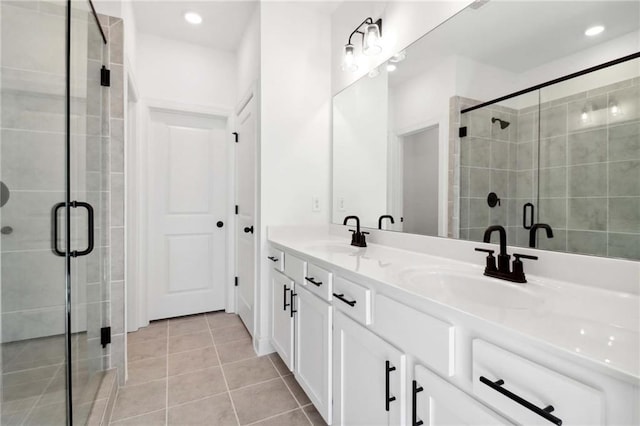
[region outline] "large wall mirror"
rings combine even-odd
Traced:
[[[365,227],[427,235],[481,241],[486,227],[496,224],[506,227],[509,244],[568,252],[640,260],[640,57],[640,1],[560,1],[476,2],[393,57],[388,61],[333,97],[333,223],[341,223],[346,215],[357,215]]]

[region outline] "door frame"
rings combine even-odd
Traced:
[[[128,312],[134,315],[127,331],[134,331],[149,324],[147,301],[150,288],[148,282],[149,259],[147,253],[149,230],[147,222],[147,195],[149,191],[149,150],[150,124],[151,112],[156,111],[174,113],[193,113],[226,120],[227,133],[226,137],[227,147],[228,181],[231,194],[235,193],[235,183],[232,178],[235,174],[235,145],[232,133],[234,116],[233,109],[225,106],[208,106],[188,104],[160,99],[143,98],[138,100],[138,107],[136,113],[137,124],[135,158],[128,162],[127,172],[135,175],[138,179],[138,186],[139,190],[135,202],[128,207],[133,210],[130,214],[137,218],[137,232],[129,232],[129,238],[135,240],[136,253],[138,270],[135,283],[130,283],[136,288],[128,290],[129,294],[134,294],[136,299],[131,308],[127,307]],[[225,302],[225,308],[227,312],[235,312],[235,291],[233,275],[236,269],[228,267],[235,264],[235,257],[233,239],[229,229],[235,229],[235,222],[232,198],[228,197],[226,212],[224,220],[228,227],[225,244],[226,251]]]

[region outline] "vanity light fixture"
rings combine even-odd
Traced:
[[[351,43],[344,46],[344,54],[343,63],[342,67],[343,71],[347,71],[354,72],[358,69],[358,65],[356,64],[354,47]]]
[[[344,53],[342,70],[354,72],[358,69],[355,59],[355,49],[352,43],[352,37],[356,34],[360,34],[362,37],[362,52],[366,55],[371,56],[376,55],[382,52],[381,38],[382,18],[374,22],[370,16],[362,22],[350,35],[347,43],[344,48]],[[360,30],[365,26],[364,30]]]
[[[363,53],[369,56],[373,56],[377,55],[382,52],[382,46],[380,40],[381,38],[380,27],[377,23],[371,23],[367,25],[363,41]],[[379,20],[380,25],[381,25],[381,20]]]
[[[201,24],[203,20],[201,16],[198,13],[194,12],[186,12],[184,15],[184,19],[189,23],[193,25],[197,25]]]
[[[597,25],[591,27],[586,30],[585,31],[585,35],[591,37],[595,36],[602,33],[604,31],[605,27],[601,25]]]

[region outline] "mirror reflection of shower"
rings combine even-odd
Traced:
[[[510,124],[510,122],[494,117],[492,117],[491,121],[493,125],[494,124],[498,121],[501,129],[506,129]]]

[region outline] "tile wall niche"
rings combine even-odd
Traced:
[[[528,246],[529,234],[522,226],[522,207],[528,201],[536,206],[536,222],[551,224],[555,238],[547,239],[541,231],[538,236],[538,247],[545,249],[640,260],[640,78],[635,78],[517,110],[495,105],[461,114],[460,110],[479,102],[457,97],[451,99],[451,112],[453,156],[450,160],[450,176],[454,181],[452,212],[449,216],[450,230],[458,219],[459,238],[481,242],[484,229],[492,223],[506,226],[510,245]],[[501,205],[490,209],[485,197],[492,190],[501,198]],[[503,130],[491,121],[492,116],[510,121],[510,126]],[[467,125],[467,137],[459,139],[457,129]],[[614,103],[620,107],[614,116],[611,107]],[[539,95],[544,100],[544,89]]]

